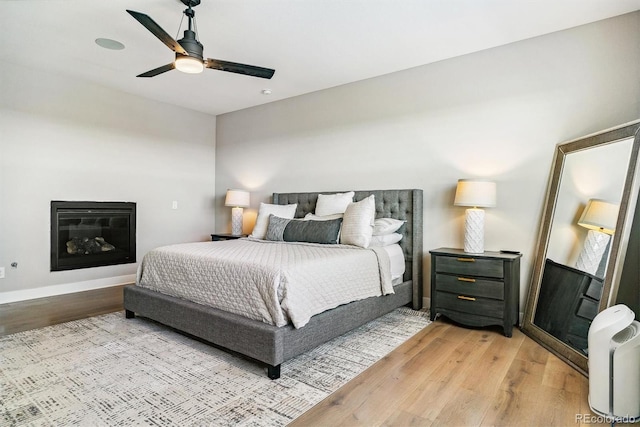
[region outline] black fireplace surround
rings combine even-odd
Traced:
[[[60,201],[51,201],[51,271],[58,271],[103,266],[130,263],[136,263],[136,204],[131,202]]]

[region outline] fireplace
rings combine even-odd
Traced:
[[[127,202],[51,201],[51,271],[58,271],[112,265],[136,262],[136,203]]]

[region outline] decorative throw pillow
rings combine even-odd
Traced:
[[[340,240],[341,243],[367,248],[370,243],[372,235],[375,216],[375,199],[374,194],[360,201],[349,204],[344,214]]]
[[[390,233],[392,234],[380,235],[377,236],[375,235],[372,236],[371,241],[369,247],[378,246],[387,246],[398,243],[402,239],[403,235],[398,233]]]
[[[394,233],[407,221],[390,218],[379,218],[375,219],[373,233],[374,236],[379,236]]]
[[[319,243],[324,244],[337,244],[338,234],[342,220],[341,218],[321,221],[290,219],[281,218],[270,214],[266,236],[266,240],[278,241],[297,242]]]
[[[344,213],[348,205],[353,202],[354,191],[344,193],[328,194],[329,195],[319,194],[317,199],[315,211],[315,215],[322,216]]]
[[[341,219],[343,218],[344,214],[340,213],[341,214],[334,214],[321,216],[313,214],[314,213],[309,213],[305,215],[304,220],[321,221],[325,221],[332,220],[340,218]],[[338,234],[338,243],[340,240],[340,231]]]
[[[269,215],[273,215],[284,218],[294,218],[297,207],[297,204],[282,205],[261,203],[255,225],[250,237],[261,239],[265,239],[266,234],[269,221]]]

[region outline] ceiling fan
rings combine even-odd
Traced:
[[[136,77],[152,77],[174,69],[187,73],[200,73],[205,68],[213,69],[269,79],[273,76],[275,70],[267,68],[244,64],[209,58],[203,60],[203,46],[197,39],[193,24],[195,17],[194,7],[200,4],[201,0],[179,0],[188,7],[183,13],[188,19],[188,27],[184,32],[184,37],[176,41],[151,18],[145,14],[130,10],[126,11],[131,15],[168,47],[175,52],[175,61],[139,75]]]

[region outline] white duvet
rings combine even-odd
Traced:
[[[354,246],[301,243],[275,242],[251,239],[240,239],[226,241],[180,244],[157,248],[146,254],[138,269],[137,285],[146,288],[220,309],[277,326],[284,326],[290,321],[297,328],[304,326],[312,316],[342,304],[370,297],[393,293],[388,254],[380,248],[363,249]]]

